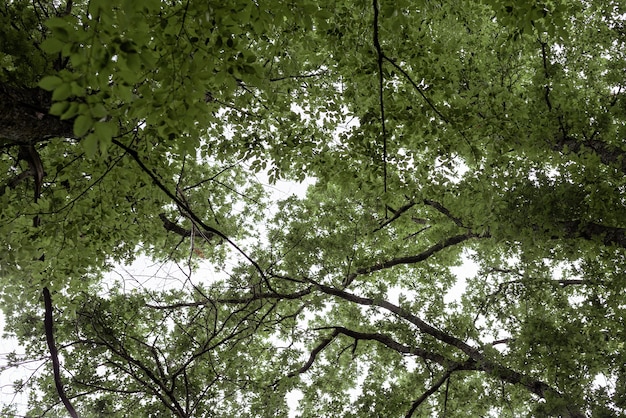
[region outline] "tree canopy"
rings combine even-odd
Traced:
[[[134,0],[47,1],[7,0],[0,8],[0,292],[8,336],[16,337],[26,353],[9,355],[7,368],[41,360],[41,370],[13,386],[29,395],[27,411],[5,404],[2,415],[104,417],[108,416],[249,417],[288,416],[288,398],[300,397],[295,415],[302,417],[626,416],[626,142],[626,6],[622,1],[510,0],[336,0],[258,1]],[[139,257],[178,265],[184,277],[173,285],[126,286],[106,273]],[[283,180],[311,184],[304,197],[277,198],[272,186]],[[474,276],[461,280],[457,269],[469,261],[478,268]]]

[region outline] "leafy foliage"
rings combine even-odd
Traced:
[[[288,416],[288,399],[300,396],[297,416],[626,416],[624,262],[626,245],[624,76],[626,38],[623,2],[507,1],[233,1],[229,2],[100,0],[57,2],[14,1],[0,8],[0,236],[0,289],[8,334],[17,338],[26,354],[10,356],[8,368],[42,358],[45,368],[14,388],[29,394],[28,416],[60,416],[74,408],[82,416],[261,416]],[[132,286],[109,275],[118,266],[143,257],[178,268],[179,273]],[[311,183],[304,196],[278,197],[271,189],[282,180]],[[478,271],[466,279],[458,274],[470,259]],[[42,321],[53,313],[54,327]]]

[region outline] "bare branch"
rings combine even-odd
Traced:
[[[325,348],[339,335],[339,331],[335,330],[330,336],[324,339],[312,350],[308,361],[298,370],[294,372],[289,373],[287,377],[293,377],[299,374],[302,374],[309,370],[313,364],[318,354]]]
[[[400,217],[403,213],[407,211],[415,205],[415,202],[411,202],[394,211],[391,207],[387,206],[389,205],[385,206],[393,213],[393,216],[389,219],[388,219],[384,222],[377,228],[372,232],[376,232],[380,230],[381,230],[388,225]]]
[[[366,306],[377,306],[389,311],[413,324],[422,332],[429,335],[442,342],[458,349],[467,355],[471,362],[476,362],[476,367],[471,370],[479,370],[508,383],[521,385],[531,392],[542,398],[549,396],[563,399],[563,394],[545,383],[511,369],[506,366],[486,357],[482,351],[447,333],[436,328],[404,309],[385,300],[377,300],[359,296],[328,286],[316,283],[317,287],[323,292],[351,302]],[[584,416],[574,404],[565,403],[564,410],[568,410],[566,416],[579,418]]]
[[[424,202],[425,204],[430,206],[434,208],[438,211],[443,214],[450,219],[458,226],[462,228],[466,228],[460,219],[455,217],[451,214],[449,210],[439,203],[435,201],[427,199],[425,199]]]
[[[396,258],[364,268],[361,268],[347,276],[342,284],[345,287],[349,286],[358,275],[363,275],[390,268],[399,265],[405,265],[414,264],[425,260],[437,253],[447,248],[473,238],[485,238],[489,235],[478,235],[471,232],[467,232],[469,233],[453,236],[432,246],[421,253],[416,255]]]
[[[406,415],[406,418],[412,417],[415,411],[425,400],[439,389],[439,387],[443,385],[450,377],[450,375],[457,369],[450,369],[443,374],[442,377],[417,399],[413,403]]]
[[[114,138],[112,142],[125,151],[132,157],[139,166],[143,172],[147,174],[160,189],[175,203],[189,215],[189,218],[207,232],[215,234],[225,241],[252,264],[271,291],[272,288],[268,279],[260,265],[255,261],[224,233],[204,223],[204,221],[197,216],[189,206],[167,188],[161,181],[154,171],[148,168],[140,157],[138,151],[126,145]]]
[[[373,22],[373,41],[377,54],[378,78],[378,91],[380,110],[380,115],[382,131],[383,147],[383,175],[384,193],[387,193],[387,135],[385,121],[385,112],[383,92],[383,84],[384,80],[383,69],[383,59],[384,55],[380,44],[379,37],[378,17],[379,13],[377,0],[373,0],[373,9],[374,13]]]
[[[58,356],[58,351],[55,343],[53,331],[53,310],[51,296],[50,292],[47,287],[43,287],[43,294],[45,309],[44,325],[47,344],[50,352],[53,368],[54,380],[57,392],[66,409],[72,418],[78,418],[79,416],[70,401],[65,392],[61,378],[60,369],[60,364]]]

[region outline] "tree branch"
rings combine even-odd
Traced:
[[[398,265],[413,264],[423,261],[434,254],[446,248],[453,246],[470,239],[479,237],[479,235],[469,232],[467,233],[453,236],[432,246],[425,251],[417,255],[396,258],[356,271],[360,274],[366,274],[385,269]]]
[[[566,238],[581,238],[587,240],[592,240],[600,238],[603,244],[607,246],[614,245],[624,248],[626,248],[626,228],[612,227],[591,222],[587,223],[584,223],[580,221],[571,221],[567,222],[562,222]]]
[[[261,266],[248,255],[224,233],[204,223],[187,204],[168,189],[160,180],[155,173],[146,166],[136,150],[124,144],[117,139],[113,138],[112,142],[125,151],[132,157],[139,166],[143,172],[147,174],[160,189],[175,203],[188,214],[190,219],[206,231],[215,234],[225,241],[251,263],[254,268],[255,268],[270,290],[273,290]]]
[[[394,210],[388,205],[386,205],[387,209],[389,209],[393,214],[393,216],[389,219],[385,220],[380,226],[376,228],[373,232],[376,232],[383,229],[385,227],[397,219],[405,212],[412,208],[415,204],[414,202],[409,202],[409,203],[403,206],[396,210]]]
[[[549,396],[560,398],[565,397],[561,393],[544,382],[540,381],[509,368],[492,359],[486,357],[482,351],[447,333],[436,328],[404,309],[385,300],[377,300],[359,296],[325,285],[312,282],[323,292],[351,302],[366,306],[378,306],[391,312],[414,325],[422,332],[431,336],[444,343],[457,348],[469,357],[470,361],[476,363],[474,370],[482,371],[505,382],[521,385],[531,392],[542,398]],[[565,416],[580,418],[585,417],[574,404],[566,403],[563,408]]]
[[[549,96],[550,92],[550,87],[548,82],[550,75],[548,69],[547,55],[546,48],[546,42],[540,41],[542,56],[542,61],[544,72],[544,76],[546,80],[544,96],[545,101],[548,108],[548,111],[552,112],[552,106],[551,101]]]
[[[455,217],[451,214],[449,210],[439,203],[433,200],[425,199],[424,198],[424,203],[434,208],[441,213],[450,219],[458,226],[462,228],[466,228],[460,219]]]
[[[160,305],[146,304],[145,306],[153,309],[164,310],[191,307],[195,307],[218,304],[242,304],[246,305],[256,300],[264,300],[269,299],[280,300],[284,299],[289,300],[295,300],[312,293],[312,287],[308,287],[300,291],[287,294],[288,293],[267,292],[254,294],[248,297],[223,297],[190,302],[182,302],[166,305]]]
[[[58,117],[49,115],[48,111],[51,105],[51,94],[39,88],[26,89],[13,87],[0,83],[0,148],[4,148],[17,145],[33,145],[38,142],[57,137],[73,138],[73,124],[71,120],[62,120]]]
[[[401,318],[413,324],[421,331],[447,344],[457,348],[476,361],[480,361],[484,360],[482,355],[479,350],[471,346],[459,339],[437,329],[406,310],[385,300],[380,300],[358,296],[354,294],[318,283],[312,282],[315,285],[324,293],[338,297],[347,301],[366,306],[377,306],[389,311]]]
[[[344,327],[333,327],[337,332],[355,339],[356,340],[365,340],[376,341],[390,348],[399,353],[414,355],[424,359],[433,361],[445,367],[460,367],[460,363],[448,359],[442,355],[419,348],[406,346],[396,341],[389,336],[381,333],[367,333],[355,331]]]
[[[383,93],[383,84],[384,80],[383,71],[383,57],[384,57],[379,40],[379,34],[378,19],[379,13],[377,0],[373,0],[373,9],[374,13],[373,22],[373,42],[377,53],[378,79],[378,91],[383,142],[383,175],[384,193],[387,193],[387,137],[385,121],[385,113]]]
[[[382,57],[386,60],[401,73],[409,82],[418,93],[433,110],[439,117],[440,119],[446,123],[449,123],[448,119],[439,111],[431,101],[425,94],[422,88],[419,87],[419,86],[404,69],[393,60],[385,55]]]
[[[328,337],[323,339],[311,352],[309,359],[300,369],[294,372],[289,373],[286,377],[293,377],[299,374],[302,374],[309,370],[313,364],[318,354],[325,348],[339,335],[339,331],[335,329],[332,334]]]
[[[425,400],[439,389],[439,387],[443,385],[450,377],[453,372],[458,369],[452,368],[454,369],[447,370],[438,381],[425,392],[417,399],[414,401],[406,415],[406,418],[412,417],[415,411]]]
[[[72,418],[78,418],[79,416],[70,401],[65,392],[61,378],[60,369],[60,364],[58,356],[58,351],[55,343],[53,331],[53,310],[51,296],[50,292],[47,287],[43,287],[43,294],[45,309],[44,325],[47,344],[50,352],[53,368],[54,380],[57,392],[66,409]]]
[[[29,169],[23,171],[19,174],[11,178],[4,183],[0,188],[0,196],[4,195],[6,188],[14,189],[24,180],[34,175],[32,171],[29,167]]]
[[[478,235],[471,232],[467,232],[469,233],[453,236],[432,246],[423,252],[416,255],[396,258],[364,268],[361,268],[347,276],[343,283],[344,288],[345,287],[349,286],[358,275],[363,275],[390,268],[399,265],[403,265],[414,264],[425,260],[436,253],[470,239],[475,238],[488,237],[488,235]]]
[[[290,75],[278,77],[271,78],[268,80],[272,82],[281,81],[287,79],[302,79],[318,77],[324,75],[328,73],[327,71],[321,71],[319,72],[306,74],[294,75]]]

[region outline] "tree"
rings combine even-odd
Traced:
[[[45,358],[45,370],[17,387],[31,392],[28,416],[165,416],[287,416],[286,395],[301,392],[299,416],[622,416],[626,415],[624,301],[626,231],[624,133],[625,6],[620,2],[449,0],[438,2],[381,1],[216,2],[143,0],[40,2],[13,0],[0,8],[0,173],[1,293],[8,331],[26,348],[26,356],[12,356],[13,363]],[[138,255],[187,265],[186,278],[170,288],[115,288],[103,277],[117,263],[131,263]],[[305,198],[290,197],[277,203],[255,175],[265,173],[270,181],[315,179]],[[463,297],[452,301],[444,297],[459,280],[452,269],[469,257],[479,272],[464,283]],[[208,264],[223,274],[209,281],[193,271]]]

